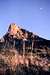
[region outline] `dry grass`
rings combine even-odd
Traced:
[[[18,53],[14,48],[13,50],[9,50],[1,51],[0,54],[0,61],[2,59],[4,62],[6,64],[10,67],[8,68],[12,68],[12,70],[15,70],[17,65],[22,64],[27,66],[28,68],[29,64],[30,64],[42,67],[42,69],[48,71],[48,70],[50,66],[50,61],[46,58],[40,58],[40,56],[35,55],[37,54],[32,54],[32,55],[31,57],[31,53],[30,53],[25,56],[18,54]]]

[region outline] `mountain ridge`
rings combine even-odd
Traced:
[[[35,75],[33,74],[38,75],[44,75],[50,73],[50,40],[45,39],[40,37],[37,35],[33,34],[33,33],[26,30],[17,26],[16,24],[12,23],[11,25],[10,23],[8,30],[4,36],[0,39],[0,75],[9,75],[7,74],[12,75]],[[11,74],[14,73],[16,74]]]
[[[39,46],[37,45],[41,46],[40,45],[44,47],[45,46],[50,48],[50,40],[49,40],[42,38],[35,34],[32,33],[34,32],[30,32],[25,29],[22,28],[18,26],[14,23],[11,23],[9,26],[7,33],[0,39],[0,42],[4,41],[2,42],[6,43],[6,41],[10,42],[9,41],[11,42],[12,39],[12,41],[16,39],[21,40],[29,41],[33,41],[35,44],[36,45]],[[35,47],[36,47],[37,46],[35,46]]]

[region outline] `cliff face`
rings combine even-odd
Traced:
[[[17,49],[18,52],[23,52],[23,49],[25,49],[26,54],[27,52],[31,52],[32,49],[32,53],[33,52],[37,53],[36,52],[38,53],[39,52],[44,55],[44,54],[47,55],[49,54],[50,56],[50,40],[47,40],[42,38],[37,35],[33,34],[33,33],[21,28],[15,24],[14,23],[10,24],[7,32],[3,37],[3,38],[0,39],[0,49],[9,49],[13,48]],[[24,44],[25,46],[24,47],[26,48],[23,48],[23,46]]]
[[[22,45],[23,44],[23,39],[25,41],[26,46],[28,45],[28,46],[31,46],[33,42],[33,48],[43,48],[46,47],[46,48],[50,48],[50,40],[47,40],[42,38],[37,35],[36,35],[31,32],[30,32],[17,26],[16,24],[13,23],[11,24],[10,25],[6,34],[5,34],[2,39],[0,39],[0,45],[3,44],[3,48],[5,46],[6,47],[10,46],[10,43],[13,46],[14,45],[14,47],[17,46],[19,44],[19,45]],[[16,42],[14,43],[14,42]],[[17,44],[17,43],[19,43]],[[0,47],[1,47],[1,46]]]
[[[6,64],[7,65],[6,70],[8,66],[8,68],[12,68],[13,72],[15,68],[16,69],[20,72],[21,72],[21,67],[22,69],[22,73],[24,72],[25,73],[25,69],[28,73],[28,75],[29,75],[30,72],[31,70],[31,74],[30,75],[32,75],[36,73],[36,70],[38,73],[36,75],[40,75],[39,72],[37,71],[41,71],[39,70],[44,71],[50,71],[49,68],[50,70],[50,40],[47,40],[42,38],[37,35],[33,34],[33,33],[21,28],[16,25],[16,24],[13,23],[11,24],[10,25],[7,32],[3,37],[3,38],[0,39],[0,66],[2,66],[2,70],[4,67],[5,69],[5,67],[1,65],[3,64],[2,62],[4,61],[4,65]],[[18,73],[17,71],[17,74],[18,75],[21,75],[19,74]],[[22,74],[24,75],[26,75],[26,74]],[[20,71],[19,69],[20,66]],[[34,72],[35,70],[35,73]]]
[[[34,36],[33,33],[21,28],[16,25],[17,24],[12,23],[12,25],[11,23],[8,29],[8,32],[4,35],[8,35],[6,36],[11,37],[12,36],[14,38],[21,39],[25,39],[32,38]]]

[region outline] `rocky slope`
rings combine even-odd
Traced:
[[[15,75],[13,74],[18,75],[30,75],[28,74],[33,75],[42,75],[43,74],[44,75],[50,73],[50,40],[47,40],[42,38],[37,35],[33,34],[33,33],[21,28],[16,25],[16,24],[13,23],[11,24],[10,25],[7,32],[3,37],[3,38],[0,39],[0,75]]]

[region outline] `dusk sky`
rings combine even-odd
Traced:
[[[16,23],[17,24],[23,28],[30,31],[34,32],[38,35],[44,38],[49,39],[50,39],[50,0],[0,0],[0,37],[2,37],[7,31],[10,23]]]

